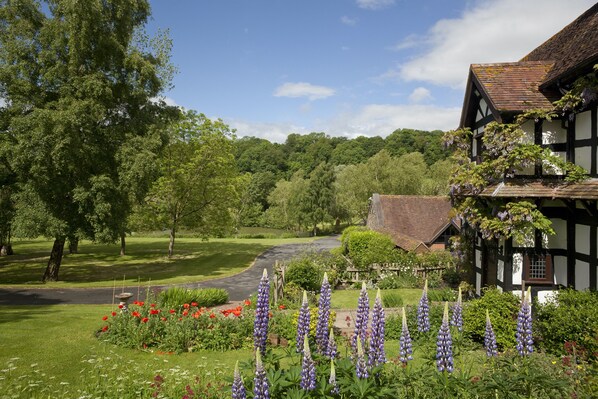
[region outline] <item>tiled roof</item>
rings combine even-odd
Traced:
[[[520,60],[523,61],[549,61],[554,62],[554,67],[547,73],[542,84],[542,88],[550,85],[560,78],[566,78],[578,71],[580,67],[584,68],[593,66],[598,60],[598,3],[597,3],[574,21],[568,25],[545,42]]]
[[[598,200],[598,179],[595,178],[576,183],[537,181],[510,181],[506,183],[501,183],[490,186],[484,189],[480,195],[486,197],[525,198],[575,199]]]
[[[552,102],[559,98],[551,93],[545,94],[539,91],[538,86],[543,82],[553,66],[554,62],[538,61],[523,62],[486,64],[471,64],[471,71],[491,102],[493,107],[500,112],[519,111],[541,108],[548,109],[552,108]]]
[[[411,251],[421,244],[429,244],[452,223],[451,205],[448,197],[432,196],[417,196],[385,195],[373,194],[367,226],[374,230],[384,232],[390,235],[398,246]]]

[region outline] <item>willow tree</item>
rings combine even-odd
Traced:
[[[122,161],[123,148],[133,145],[146,146],[145,138],[153,142],[149,128],[162,119],[166,105],[153,100],[168,84],[168,46],[156,47],[143,45],[148,41],[138,40],[150,15],[150,8],[147,0],[80,0],[75,2],[66,0],[0,0],[0,97],[6,102],[0,110],[2,120],[1,143],[11,168],[17,176],[24,201],[17,208],[17,220],[23,221],[20,229],[31,234],[41,233],[53,239],[54,243],[42,281],[57,280],[66,238],[84,237],[100,241],[115,241],[130,208],[121,180],[126,166]],[[32,218],[39,218],[40,223],[31,223]],[[156,146],[149,145],[152,152]]]

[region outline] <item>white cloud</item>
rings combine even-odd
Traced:
[[[381,76],[382,80],[398,76],[402,79],[409,81],[423,81],[455,88],[463,87],[467,77],[468,68],[471,63],[507,62],[519,60],[569,23],[594,4],[594,0],[535,0],[531,1],[511,0],[479,0],[471,7],[465,10],[459,18],[441,20],[431,27],[421,41],[427,44],[425,51]],[[403,43],[403,48],[410,46],[411,40],[408,36]]]
[[[305,127],[299,126],[289,123],[279,123],[257,122],[237,120],[227,120],[226,123],[232,128],[236,129],[236,136],[241,137],[250,136],[264,138],[272,142],[285,143],[287,136],[291,133],[305,134],[309,133]]]
[[[420,45],[421,45],[424,40],[423,38],[418,35],[414,34],[410,34],[399,42],[399,43],[389,48],[392,50],[397,51],[416,47]]]
[[[292,97],[290,98],[306,97],[311,100],[323,99],[335,95],[335,90],[331,88],[323,86],[318,86],[303,82],[292,83],[288,83],[285,83],[277,88],[276,89],[273,95],[276,97]]]
[[[358,7],[365,9],[373,10],[377,10],[389,7],[395,3],[395,0],[356,0]]]
[[[358,19],[356,18],[352,18],[348,16],[342,16],[340,19],[343,24],[350,26],[355,26],[357,23]]]
[[[413,103],[418,103],[433,99],[433,98],[430,91],[426,88],[422,87],[417,87],[409,96],[409,101]]]

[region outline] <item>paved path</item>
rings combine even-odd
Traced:
[[[244,271],[234,276],[197,283],[192,283],[182,285],[191,288],[205,288],[210,287],[226,289],[229,293],[229,301],[237,301],[245,299],[252,293],[257,291],[257,287],[264,268],[268,268],[270,275],[276,260],[287,260],[297,254],[307,250],[326,251],[341,245],[336,237],[325,237],[308,244],[287,244],[273,247],[258,256],[252,266]],[[0,305],[38,305],[61,304],[109,304],[113,302],[112,296],[113,288],[83,288],[61,289],[41,289],[0,289]],[[125,287],[125,291],[134,293],[135,298],[139,287]],[[142,287],[140,298],[144,297],[145,293]],[[154,289],[164,289],[168,286],[159,286]]]

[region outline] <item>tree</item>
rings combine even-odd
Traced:
[[[329,218],[334,202],[334,182],[335,178],[334,171],[331,165],[326,163],[322,163],[311,173],[308,184],[306,200],[304,204],[307,215],[313,227],[313,235],[317,236],[317,224],[324,222],[326,218]]]
[[[0,96],[7,104],[0,109],[2,144],[12,171],[16,174],[24,198],[28,198],[33,206],[17,206],[18,220],[25,222],[29,213],[42,218],[42,225],[27,231],[24,224],[18,228],[30,235],[37,231],[55,239],[43,281],[57,280],[65,241],[69,237],[84,237],[100,241],[114,241],[129,210],[124,193],[119,189],[120,181],[118,151],[135,138],[145,137],[149,127],[162,118],[165,104],[153,101],[169,82],[168,46],[150,49],[135,39],[135,32],[141,32],[150,15],[149,3],[143,0],[83,0],[75,2],[63,0],[24,0],[18,1],[0,0]]]
[[[180,227],[192,228],[204,236],[223,233],[233,224],[230,209],[237,197],[237,189],[238,175],[234,158],[232,142],[233,136],[229,127],[220,120],[212,121],[203,115],[189,111],[182,120],[172,125],[168,130],[170,140],[160,160],[161,175],[151,188],[146,200],[145,219],[153,225],[159,227],[168,226],[170,238],[168,256],[173,256],[176,233]]]
[[[307,222],[307,217],[305,213],[305,207],[304,203],[306,199],[308,187],[308,180],[304,178],[303,171],[297,171],[288,181],[283,179],[279,180],[267,199],[270,206],[266,213],[266,218],[270,226],[289,229],[300,229],[306,226]]]

